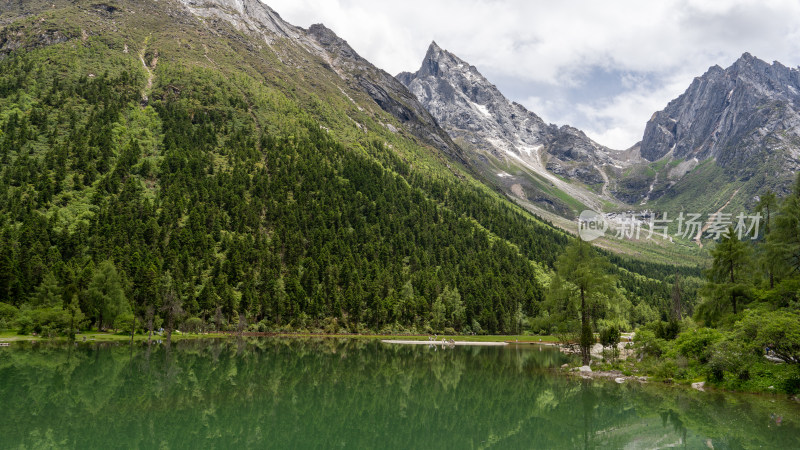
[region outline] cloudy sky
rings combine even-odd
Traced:
[[[506,95],[552,123],[576,125],[601,144],[622,150],[641,140],[646,120],[685,90],[694,78],[713,65],[730,66],[744,51],[769,62],[776,60],[792,68],[800,65],[800,2],[793,0],[666,0],[662,1],[530,0],[415,0],[389,1],[363,0],[263,0],[289,22],[303,27],[322,22],[350,43],[357,52],[391,74],[417,70],[431,40],[474,65]]]

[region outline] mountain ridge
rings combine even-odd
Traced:
[[[655,177],[635,170],[629,180],[621,179],[620,185],[636,186],[627,192],[628,200],[634,202],[641,200],[666,208],[674,208],[682,204],[702,206],[696,200],[701,183],[732,194],[733,206],[746,209],[753,207],[759,196],[768,190],[784,195],[788,193],[796,171],[800,168],[800,71],[787,67],[776,61],[770,64],[746,52],[726,69],[714,64],[703,74],[695,78],[685,92],[668,103],[665,108],[654,113],[646,125],[640,149],[643,159],[671,170],[659,170]],[[725,196],[721,194],[705,207],[712,211],[726,203]]]
[[[537,115],[518,103],[509,100],[473,66],[441,47],[434,41],[430,45],[418,71],[414,73],[404,72],[395,76],[410,89],[450,135],[472,151],[472,163],[507,192],[511,197],[574,217],[584,208],[602,209],[603,204],[615,201],[608,193],[609,184],[608,173],[629,163],[624,152],[611,150],[592,141],[586,134],[574,127],[548,124]],[[565,193],[579,202],[567,204],[563,200]],[[579,183],[569,183],[569,178]]]
[[[392,86],[414,100],[399,82],[382,87],[375,66],[349,66],[355,56],[342,53],[338,74],[320,43],[300,29],[285,27],[264,7],[245,20],[236,9],[260,6],[252,2],[193,3],[202,13],[196,16],[183,1],[116,0],[111,8],[89,1],[35,0],[15,10],[1,10],[0,50],[8,52],[0,61],[0,300],[15,309],[50,307],[60,320],[68,306],[79,312],[80,327],[111,328],[130,313],[141,327],[148,316],[170,330],[188,320],[217,329],[292,329],[424,332],[431,327],[433,303],[464,311],[457,319],[433,320],[435,328],[496,332],[512,330],[511,310],[535,314],[549,267],[569,237],[521,210],[475,178],[455,158],[415,136],[410,127],[382,108],[360,83],[374,83],[392,97]],[[64,323],[42,322],[36,315],[31,326],[63,333]],[[261,27],[259,17],[278,33]],[[660,281],[647,281],[661,292]],[[297,39],[280,34],[298,32]]]

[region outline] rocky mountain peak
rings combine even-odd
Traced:
[[[742,161],[738,158],[731,159],[730,148],[743,148],[744,142],[763,135],[780,123],[786,124],[784,118],[793,122],[794,113],[785,116],[789,111],[778,104],[791,105],[794,111],[800,104],[800,71],[788,68],[779,63],[770,64],[746,52],[726,70],[715,65],[695,80],[685,93],[669,103],[665,109],[654,114],[646,126],[641,149],[642,156],[652,162],[672,151],[675,158],[695,157],[701,160],[710,157],[729,162]],[[777,114],[784,115],[783,119],[777,119]]]
[[[740,58],[736,60],[726,72],[731,76],[757,77],[766,75],[774,69],[780,70],[780,68],[771,66],[770,64],[753,56],[749,53],[745,52]]]
[[[418,72],[418,76],[424,77],[429,76],[438,77],[443,72],[451,70],[460,64],[463,66],[465,63],[457,57],[438,46],[433,40],[427,51],[421,66]]]
[[[746,52],[726,69],[714,65],[703,75],[696,78],[684,93],[672,101],[662,110],[655,113],[647,124],[640,148],[640,155],[651,162],[666,158],[676,166],[682,164],[693,167],[706,161],[712,163],[696,173],[683,170],[675,172],[666,187],[660,191],[667,199],[676,198],[696,182],[697,177],[712,177],[710,167],[716,166],[722,169],[715,183],[734,183],[742,188],[736,190],[742,198],[754,198],[765,186],[780,193],[792,182],[794,172],[800,169],[800,70],[789,68],[777,62],[768,63]]]
[[[586,192],[564,181],[561,177],[577,179],[588,185],[602,187],[606,181],[603,166],[611,163],[605,148],[595,143],[579,130],[569,127],[560,128],[545,123],[541,118],[521,105],[508,99],[472,65],[433,42],[428,48],[419,70],[415,73],[401,73],[397,77],[420,101],[447,132],[455,139],[464,142],[464,146],[473,150],[478,165],[491,165],[491,160],[503,161],[503,165],[521,168],[519,174],[510,174],[495,167],[481,167],[481,171],[489,171],[517,197],[553,207],[561,213],[570,214],[557,204],[559,200],[536,191],[540,189],[528,181],[531,173],[545,184],[556,186],[588,205],[602,204],[594,193]]]
[[[343,39],[337,35],[323,24],[312,24],[307,31],[309,35],[315,39],[322,47],[331,52],[335,52],[341,57],[361,62],[365,60]]]

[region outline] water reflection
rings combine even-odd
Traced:
[[[694,448],[800,447],[799,408],[792,402],[760,397],[727,395],[718,393],[565,378],[546,369],[564,363],[564,356],[553,349],[523,346],[495,347],[459,347],[434,351],[426,346],[388,345],[373,341],[343,340],[252,339],[173,342],[169,348],[163,344],[81,344],[74,346],[47,344],[22,344],[0,351],[0,403],[8,413],[0,424],[0,447],[70,447],[74,448],[125,447],[211,448],[248,447],[303,448],[650,448],[674,446]]]

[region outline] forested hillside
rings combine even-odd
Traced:
[[[416,139],[379,106],[343,82],[329,66],[286,41],[258,44],[246,33],[218,23],[207,29],[175,4],[131,1],[104,5],[56,2],[52,8],[24,17],[3,16],[0,47],[0,328],[51,334],[79,328],[138,328],[227,329],[290,329],[428,331],[511,333],[538,314],[553,264],[570,237],[533,218],[475,179],[469,169]],[[643,303],[665,318],[674,268],[615,258],[619,292],[632,306]]]

